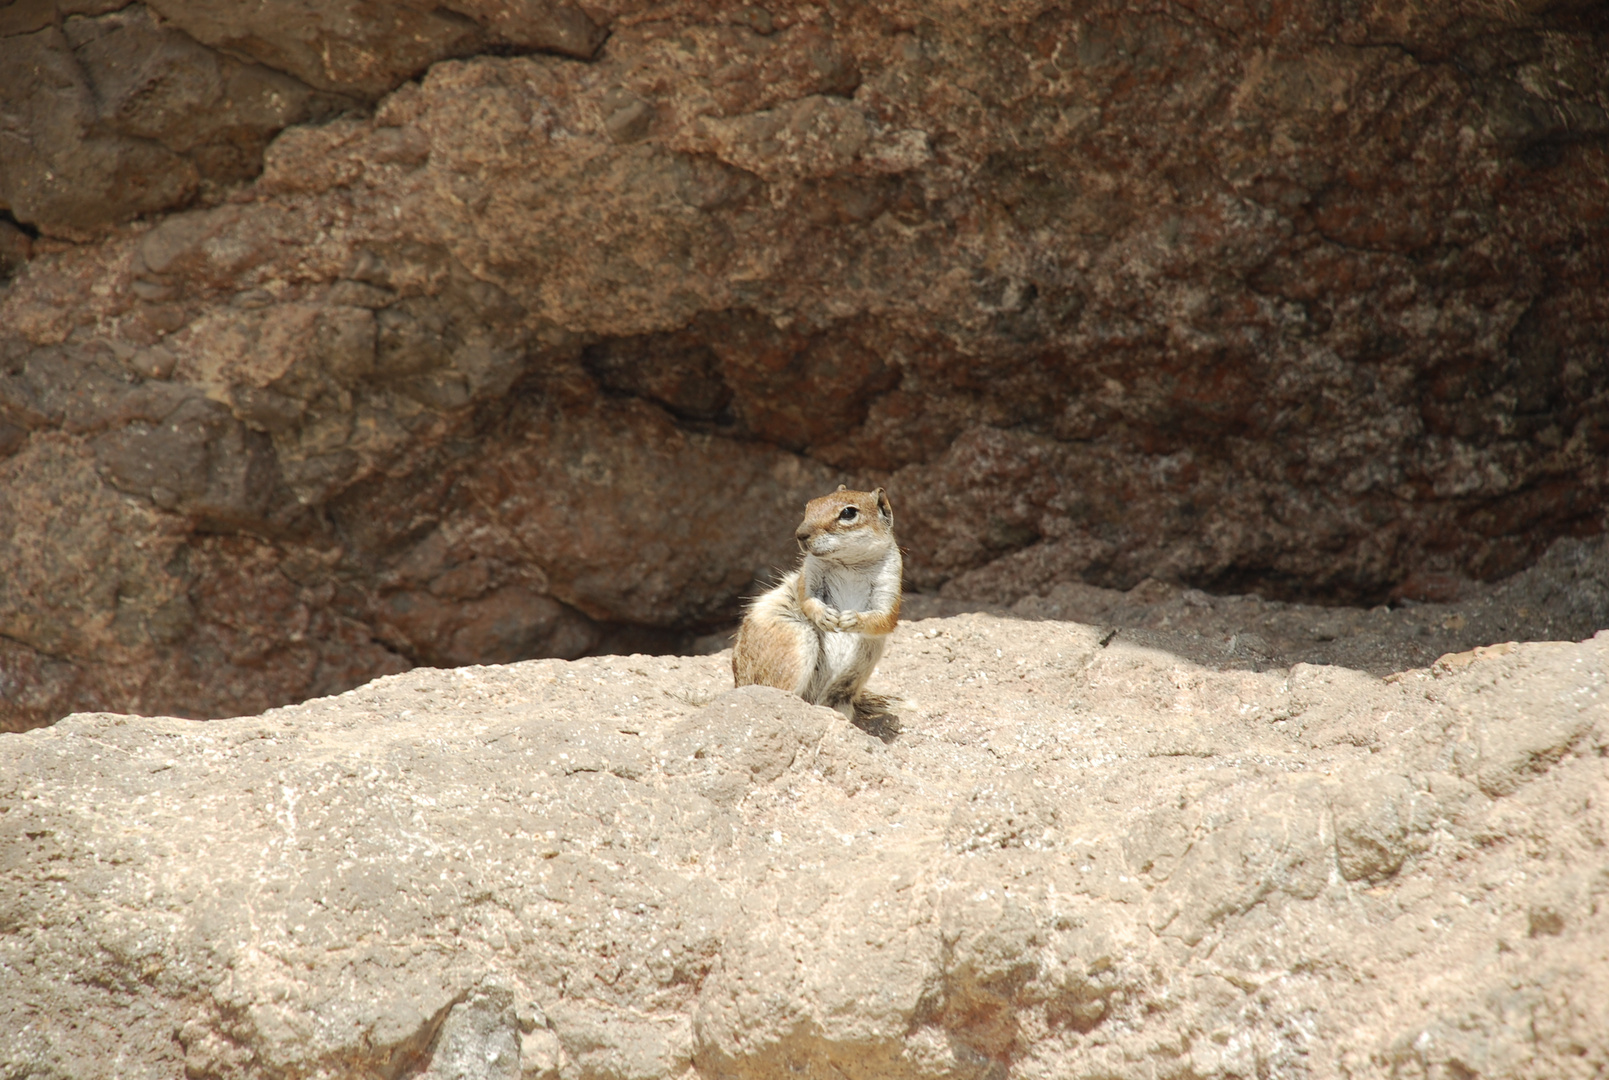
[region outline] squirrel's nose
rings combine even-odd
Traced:
[[[812,531],[808,526],[803,524],[796,529],[795,535],[797,541],[802,543],[808,540]]]

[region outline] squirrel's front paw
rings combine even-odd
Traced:
[[[842,610],[837,613],[837,629],[841,631],[850,631],[859,627],[861,620],[861,613],[854,610]]]
[[[808,597],[802,605],[805,614],[816,626],[825,631],[832,631],[840,628],[841,612],[816,598]]]

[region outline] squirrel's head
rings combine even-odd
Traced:
[[[893,541],[893,514],[886,491],[880,487],[874,492],[851,491],[841,484],[836,492],[810,501],[806,507],[805,517],[796,531],[796,537],[803,550],[818,557],[849,564],[868,562],[883,558]]]

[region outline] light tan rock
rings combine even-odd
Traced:
[[[731,690],[725,657],[622,656],[411,672],[264,716],[209,722],[87,714],[0,741],[0,1068],[7,1075],[136,1076],[775,1077],[1594,1077],[1609,1067],[1609,885],[1600,869],[1609,820],[1606,638],[1483,650],[1386,681],[1337,667],[1220,671],[1086,625],[973,614],[901,624],[873,687],[911,702],[886,743],[769,687]]]

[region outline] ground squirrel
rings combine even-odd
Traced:
[[[886,710],[886,703],[863,689],[884,651],[887,637],[897,624],[901,599],[902,560],[893,532],[893,515],[886,491],[849,491],[841,484],[836,492],[810,501],[795,535],[805,553],[800,566],[750,604],[734,646],[733,669],[736,685],[769,685],[793,692],[811,703],[833,707],[850,719]]]

